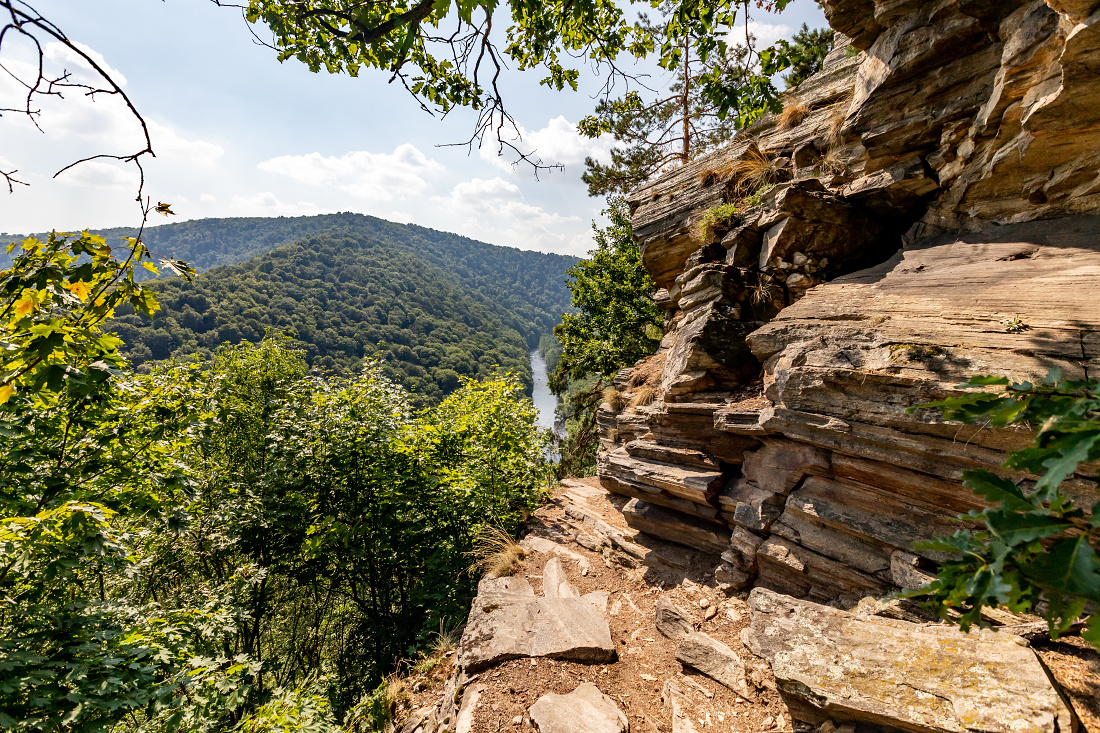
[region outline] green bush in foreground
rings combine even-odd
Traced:
[[[1046,618],[1053,639],[1084,618],[1087,626],[1081,636],[1100,649],[1100,614],[1087,615],[1090,605],[1100,604],[1100,500],[1087,511],[1074,503],[1067,491],[1067,482],[1075,483],[1076,492],[1096,492],[1095,475],[1083,481],[1082,465],[1100,460],[1100,380],[1062,380],[1059,371],[1053,370],[1041,384],[1015,384],[1004,378],[974,377],[960,388],[1001,387],[997,392],[982,391],[922,406],[941,409],[947,419],[1002,427],[1017,424],[1038,430],[1032,447],[1010,453],[1005,468],[1039,477],[1035,482],[1015,480],[983,470],[966,471],[963,483],[993,506],[963,517],[980,521],[986,527],[979,531],[960,531],[951,536],[922,543],[922,548],[955,554],[959,559],[943,564],[936,581],[910,595],[924,597],[927,604],[946,617],[949,609],[960,613],[959,623],[965,631],[973,624],[982,625],[981,608],[1003,605],[1015,612],[1038,611]]]
[[[132,267],[148,258],[136,239],[117,258],[100,239],[83,235],[27,243],[0,277],[0,329],[8,345],[0,395],[0,728],[16,731],[327,731],[356,711],[401,660],[431,645],[431,632],[464,616],[475,588],[466,554],[487,524],[512,532],[536,503],[547,469],[544,453],[549,437],[536,426],[536,411],[512,375],[466,382],[434,409],[415,411],[408,392],[382,376],[377,363],[348,379],[322,379],[308,374],[299,345],[280,336],[218,350],[211,358],[160,366],[149,375],[135,375],[118,355],[120,341],[99,328],[121,302],[152,311],[156,298],[132,277]]]

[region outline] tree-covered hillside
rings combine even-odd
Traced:
[[[514,289],[515,310],[469,287],[441,248],[413,254],[405,247],[345,228],[313,236],[236,265],[215,268],[189,283],[179,277],[150,282],[163,309],[152,318],[122,311],[110,327],[126,342],[125,352],[135,365],[195,353],[208,353],[221,344],[260,340],[270,328],[287,331],[306,344],[309,366],[347,375],[357,369],[365,358],[382,358],[384,373],[407,387],[421,404],[432,404],[458,387],[462,376],[482,379],[502,369],[517,373],[530,390],[529,342],[556,319],[552,311],[520,301],[521,289]],[[483,251],[453,251],[455,257],[465,254],[469,276],[482,279],[485,292],[491,292],[490,275],[505,268],[492,254],[516,253],[516,282],[529,280],[536,296],[545,294],[563,273],[551,266],[561,258],[479,245]],[[420,229],[424,243],[434,231]],[[444,242],[458,238],[440,235]]]
[[[563,313],[570,310],[570,294],[565,284],[564,272],[578,261],[575,257],[491,245],[462,236],[413,225],[400,224],[360,214],[346,213],[299,217],[202,219],[147,228],[142,239],[154,254],[185,261],[201,272],[217,266],[239,263],[310,236],[338,229],[407,251],[461,280],[465,288],[497,303],[523,322],[515,325],[532,349],[537,347],[539,337],[554,328]],[[134,228],[115,228],[95,231],[113,246],[121,245],[120,237],[137,235]],[[0,247],[0,266],[7,267],[11,257]],[[134,275],[142,280],[153,275],[141,269]],[[19,235],[9,235],[5,241],[17,239]]]

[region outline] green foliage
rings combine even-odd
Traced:
[[[595,230],[596,249],[569,271],[569,283],[576,312],[565,314],[555,333],[560,344],[561,354],[550,380],[550,388],[564,399],[560,409],[566,425],[566,436],[560,448],[559,475],[587,475],[595,464],[596,442],[595,415],[607,380],[616,372],[655,352],[663,334],[661,313],[651,298],[657,288],[646,271],[632,236],[630,213],[623,197],[609,198],[609,226]]]
[[[280,60],[295,58],[313,70],[356,75],[364,68],[378,69],[399,78],[422,105],[445,112],[456,106],[499,111],[503,105],[492,70],[507,65],[522,70],[541,68],[545,74],[540,83],[554,89],[577,88],[579,69],[570,67],[576,58],[596,64],[611,63],[623,53],[639,59],[656,53],[660,67],[672,71],[681,65],[684,46],[699,59],[726,58],[729,50],[725,39],[739,11],[748,12],[745,0],[710,2],[683,0],[669,4],[660,33],[632,21],[622,7],[608,0],[533,2],[529,0],[511,0],[506,4],[483,4],[465,0],[427,0],[364,4],[355,0],[250,0],[245,15],[251,23],[263,22],[271,29]],[[723,87],[721,79],[714,79],[707,92],[726,114],[739,97],[739,90]],[[505,46],[499,49],[494,40],[492,20],[511,20],[504,32]],[[790,0],[773,0],[767,5],[781,10]],[[482,53],[473,55],[466,43],[474,42]],[[633,0],[649,7],[660,5],[649,0]],[[769,57],[764,64],[777,65]]]
[[[157,366],[147,376],[130,373],[117,350],[119,341],[98,330],[115,285],[142,298],[126,300],[147,312],[157,305],[152,293],[132,280],[133,263],[60,245],[30,245],[0,279],[10,285],[0,300],[16,342],[8,357],[27,366],[34,338],[21,336],[28,314],[69,331],[63,348],[38,361],[42,368],[63,367],[61,380],[38,379],[35,365],[12,372],[16,386],[0,411],[0,726],[17,731],[140,729],[154,731],[329,730],[404,659],[431,645],[432,631],[464,615],[473,592],[465,555],[484,525],[514,527],[536,503],[545,476],[547,439],[514,376],[464,382],[433,410],[416,413],[410,394],[385,377],[377,362],[355,377],[328,380],[308,374],[305,351],[284,336],[219,348],[208,358]],[[80,283],[108,283],[85,294]],[[88,380],[92,367],[106,376]]]
[[[790,71],[785,78],[786,88],[793,88],[822,70],[825,58],[832,49],[834,34],[831,28],[809,29],[806,23],[793,37],[791,42],[782,39],[776,43],[782,50],[789,62]]]
[[[589,375],[579,379],[568,379],[560,392],[561,401],[556,411],[564,429],[564,435],[558,447],[558,464],[554,473],[558,478],[591,476],[595,474],[599,437],[595,417],[596,411],[603,399],[603,394],[607,383],[599,375]]]
[[[320,686],[310,679],[303,683],[287,689],[276,689],[269,700],[242,718],[233,730],[237,733],[340,733],[344,730],[336,724],[330,703]],[[383,730],[382,726],[368,730]]]
[[[188,282],[176,278],[149,284],[164,307],[156,318],[121,313],[109,327],[129,344],[123,351],[138,367],[146,362],[191,354],[211,354],[221,343],[259,342],[271,328],[292,331],[306,346],[306,366],[347,375],[355,372],[364,359],[380,359],[386,376],[408,387],[418,405],[432,404],[459,387],[462,377],[484,379],[499,368],[517,373],[528,390],[531,384],[528,354],[569,305],[565,300],[564,269],[572,258],[493,247],[457,237],[372,220],[379,228],[321,234],[280,248],[242,264],[218,268]]]
[[[809,31],[805,24],[792,43],[783,41],[757,53],[754,38],[749,34],[744,45],[726,42],[739,34],[716,34],[716,28],[724,23],[733,28],[735,4],[716,8],[710,21],[686,15],[684,5],[653,3],[663,11],[662,23],[653,23],[643,13],[637,28],[661,47],[661,65],[672,73],[670,85],[653,99],[645,101],[639,91],[631,91],[619,99],[600,99],[593,114],[582,119],[577,129],[590,138],[610,133],[617,145],[611,149],[609,164],[587,157],[583,177],[591,196],[630,192],[663,169],[690,161],[725,144],[738,129],[745,128],[766,112],[780,112],[780,96],[773,83],[774,75],[793,66],[787,86],[819,71],[831,45],[832,30]],[[747,3],[741,12],[748,13]]]
[[[609,198],[609,225],[603,229],[594,228],[596,248],[589,253],[590,258],[582,261],[568,271],[568,284],[573,293],[572,304],[577,312],[565,314],[554,331],[562,346],[562,354],[552,379],[552,387],[563,384],[566,378],[578,379],[593,374],[609,377],[619,370],[654,352],[662,335],[662,314],[651,299],[656,287],[646,271],[632,236],[630,214],[624,198]]]
[[[734,220],[744,206],[739,202],[721,204],[708,208],[704,213],[700,222],[700,236],[703,242],[709,241],[719,227],[724,227]]]
[[[1100,501],[1088,511],[1075,505],[1062,484],[1074,480],[1082,465],[1100,460],[1100,380],[1063,380],[1056,369],[1040,385],[1011,383],[1006,378],[974,377],[962,388],[1002,387],[999,392],[979,391],[921,407],[941,409],[947,419],[969,423],[986,422],[996,427],[1019,424],[1038,429],[1033,446],[1011,453],[1004,467],[1039,477],[1034,483],[1014,481],[985,470],[965,472],[965,485],[993,506],[964,518],[984,523],[983,531],[961,531],[923,544],[926,548],[956,554],[960,559],[945,563],[936,581],[913,595],[921,595],[944,616],[949,608],[959,612],[963,630],[981,622],[981,607],[1003,605],[1014,611],[1033,610],[1044,600],[1043,612],[1054,639],[1085,615],[1088,604],[1100,604],[1100,561],[1096,555],[1100,540]],[[1100,616],[1093,614],[1083,636],[1100,649]]]
[[[32,237],[8,246],[8,254],[18,251],[9,268],[0,273],[0,337],[5,347],[0,353],[0,404],[9,400],[19,387],[47,398],[75,389],[77,393],[89,393],[125,363],[115,354],[119,341],[101,331],[99,325],[123,305],[148,315],[158,307],[149,291],[134,280],[134,267],[139,264],[156,273],[147,249],[139,239],[126,239],[125,258],[119,260],[103,238],[85,232],[79,235],[51,233],[44,242]],[[165,264],[189,277],[191,273],[186,267],[166,259]]]
[[[546,333],[540,338],[539,347],[539,352],[545,362],[547,374],[552,374],[555,370],[560,359],[562,350],[561,346],[556,337],[553,333]]]

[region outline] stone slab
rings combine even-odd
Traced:
[[[864,617],[758,588],[750,594],[751,626],[743,632],[743,641],[754,654],[769,660],[779,689],[795,717],[815,724],[824,720],[864,722],[919,733],[1025,733],[1066,733],[1073,730],[1071,714],[1053,687],[1034,652],[1009,635],[980,630],[965,634],[954,627],[921,625],[890,619]]]
[[[612,699],[600,691],[593,683],[584,682],[570,693],[563,695],[550,693],[540,697],[530,709],[529,713],[536,730],[542,733],[627,733],[629,726],[626,717]]]
[[[682,636],[679,641],[676,653],[677,660],[694,668],[732,690],[747,701],[753,701],[755,697],[747,684],[744,664],[733,650],[725,644],[700,631]]]
[[[615,659],[615,650],[606,617],[599,607],[606,604],[606,594],[599,597],[537,597],[533,595],[503,591],[490,587],[475,599],[460,646],[458,664],[471,674],[505,660],[526,657],[547,657],[584,662],[607,662]]]
[[[730,531],[723,526],[704,521],[691,516],[659,507],[637,499],[633,499],[624,506],[622,511],[627,524],[633,528],[659,538],[673,542],[707,553],[718,555],[725,550],[729,543]]]

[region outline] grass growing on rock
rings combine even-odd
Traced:
[[[808,105],[793,97],[789,97],[785,99],[782,111],[779,116],[778,121],[778,128],[784,131],[792,129],[796,127],[802,123],[810,113],[810,109]]]
[[[489,577],[501,577],[513,575],[522,568],[527,552],[507,532],[497,527],[488,527],[481,532],[476,541],[475,546],[470,555],[475,559],[470,568],[471,574],[479,574]]]

